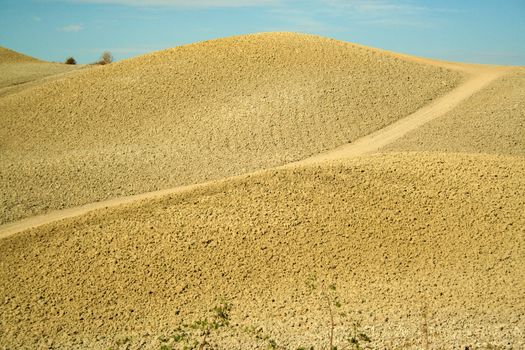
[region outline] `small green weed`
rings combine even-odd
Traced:
[[[214,349],[215,347],[209,340],[210,336],[215,332],[222,328],[229,326],[230,313],[231,309],[231,305],[227,303],[223,303],[223,304],[210,310],[211,316],[196,321],[190,324],[183,324],[175,329],[170,336],[158,338],[161,342],[161,350],[166,350],[181,349],[185,350],[206,349]]]
[[[228,303],[224,303],[208,312],[212,315],[188,324],[183,324],[175,329],[169,336],[158,338],[161,342],[161,350],[187,350],[218,349],[217,345],[212,343],[213,335],[221,329],[232,331],[236,327],[241,327],[237,330],[254,338],[257,343],[262,344],[269,350],[282,350],[287,349],[278,343],[271,334],[266,334],[262,328],[253,326],[247,327],[234,326],[230,324],[230,314],[232,306]],[[319,288],[315,278],[309,278],[306,285],[310,290],[319,292],[329,316],[328,332],[324,349],[333,350],[343,349],[360,350],[370,349],[371,339],[362,329],[359,323],[354,322],[349,326],[348,314],[344,312],[335,284],[331,284],[326,288]],[[336,327],[343,327],[343,332],[347,335],[336,344],[335,335]],[[314,346],[301,346],[295,350],[315,350]]]

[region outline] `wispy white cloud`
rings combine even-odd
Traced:
[[[162,49],[159,47],[115,47],[107,50],[108,51],[114,54],[127,55],[133,55],[144,54],[153,51]],[[102,52],[107,51],[104,49],[96,49],[95,52]]]
[[[81,49],[80,51],[84,53],[93,54],[102,54],[103,52],[108,51],[116,55],[124,55],[122,56],[136,55],[148,53],[154,51],[161,50],[170,47],[170,45],[156,44],[158,45],[142,45],[123,47],[104,47]]]
[[[42,18],[38,16],[32,16],[32,20],[36,22],[41,22],[42,20]]]
[[[274,31],[292,31],[316,33],[329,32],[337,31],[337,29],[331,24],[318,17],[316,12],[303,10],[291,7],[280,6],[270,10],[270,13],[282,23],[279,27],[271,29]]]
[[[166,7],[170,6],[173,7],[200,8],[209,8],[232,7],[268,6],[271,5],[275,5],[281,2],[281,0],[189,0],[191,1],[185,0],[65,0],[69,2],[80,3],[103,4],[149,7],[159,6]]]
[[[391,13],[396,13],[411,14],[418,13],[427,9],[427,8],[413,3],[412,1],[406,0],[397,1],[389,0],[322,0],[320,1],[333,10],[337,10],[341,11],[372,15],[375,15]]]
[[[451,12],[455,10],[435,7],[422,6],[411,0],[319,0],[324,6],[324,13],[334,16],[343,16],[356,23],[366,24],[378,26],[415,26],[419,27],[432,25],[429,16],[436,13]]]
[[[484,63],[490,63],[499,62],[499,64],[518,65],[525,65],[525,50],[507,51],[492,51],[469,49],[456,49],[454,50],[442,50],[436,53],[432,52],[428,52],[428,56],[434,55],[435,56],[439,55],[444,58],[453,61]]]
[[[82,30],[83,28],[84,27],[80,24],[71,24],[60,28],[57,30],[64,32],[78,32]]]
[[[296,6],[301,2],[297,0],[284,0],[268,10],[271,14],[284,24],[280,26],[286,30],[331,34],[344,31],[347,26],[354,24],[378,27],[429,27],[434,25],[431,19],[433,13],[448,11],[447,9],[424,7],[412,0],[313,0],[306,6]]]
[[[422,20],[421,19],[399,18],[386,17],[386,18],[365,19],[356,21],[361,24],[382,27],[416,27],[421,28],[428,27],[432,27],[433,25],[431,22]]]

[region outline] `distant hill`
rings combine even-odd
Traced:
[[[0,46],[0,64],[7,63],[11,63],[32,62],[43,62],[39,60],[30,56],[25,55],[9,49]]]
[[[80,66],[62,64],[43,61],[14,51],[6,48],[0,47],[0,98],[9,91],[9,92],[21,90],[19,85],[37,81],[46,78],[77,70]]]

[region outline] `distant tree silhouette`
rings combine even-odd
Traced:
[[[73,57],[69,57],[65,60],[65,64],[74,65],[77,63],[75,59]]]

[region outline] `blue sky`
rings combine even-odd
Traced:
[[[457,61],[502,64],[525,65],[525,0],[446,0],[440,1],[410,0],[192,0],[0,0],[0,45],[46,60],[61,61],[72,55],[81,63],[96,61],[104,49],[111,51],[118,60],[153,51],[189,43],[221,37],[255,32],[290,31],[310,33],[414,55]]]

